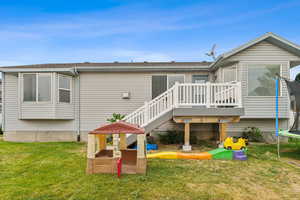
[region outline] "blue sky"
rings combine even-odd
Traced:
[[[217,46],[217,55],[268,32],[273,32],[282,36],[300,45],[300,1],[277,0],[269,1],[253,0],[249,1],[243,0],[228,0],[224,1],[216,0],[147,0],[143,1],[125,0],[78,1],[58,0],[45,1],[35,0],[13,0],[5,1],[1,0],[0,5],[0,65],[10,65],[44,63],[77,62],[146,61],[195,61],[210,60],[205,54],[215,42]]]

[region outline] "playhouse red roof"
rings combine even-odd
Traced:
[[[118,134],[122,133],[139,134],[144,134],[145,131],[144,128],[139,127],[139,126],[122,121],[118,121],[120,122],[116,122],[109,124],[104,125],[98,128],[93,130],[94,131],[89,132],[89,134]]]

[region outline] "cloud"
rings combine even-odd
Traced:
[[[245,12],[235,11],[236,5],[228,3],[210,4],[204,6],[198,3],[187,6],[183,6],[167,9],[145,3],[131,4],[127,6],[122,6],[96,12],[90,12],[71,14],[40,14],[34,18],[11,23],[5,22],[0,23],[0,41],[3,48],[0,51],[1,56],[0,65],[28,64],[33,63],[58,62],[107,61],[162,61],[179,60],[176,58],[185,58],[189,60],[202,59],[204,53],[194,49],[185,47],[185,49],[180,47],[172,49],[167,53],[162,49],[167,49],[160,45],[154,50],[147,49],[146,42],[147,35],[153,35],[163,32],[168,33],[178,31],[194,31],[202,30],[208,32],[215,32],[222,26],[230,25],[235,26],[239,26],[242,22],[293,7],[299,6],[299,1],[287,2],[275,5],[270,3],[268,8],[255,9]],[[142,42],[139,41],[139,37],[143,38]],[[203,46],[200,48],[207,48]]]
[[[210,15],[215,8],[199,6],[187,6],[183,8],[170,10],[168,11],[155,8],[149,8],[145,5],[140,4],[124,7],[119,7],[104,11],[75,14],[51,15],[39,16],[39,20],[36,19],[24,24],[1,24],[0,36],[7,36],[10,38],[26,38],[31,39],[35,37],[37,38],[58,37],[92,37],[107,36],[119,34],[138,33],[161,31],[180,30],[192,28],[185,20],[186,19]]]

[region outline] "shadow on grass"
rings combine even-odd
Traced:
[[[262,159],[268,159],[268,155],[269,157],[269,159],[276,158],[277,156],[277,144],[267,144],[263,145],[257,145],[249,146],[249,150],[250,156],[256,157]],[[298,140],[289,140],[289,143],[284,144],[280,144],[280,157],[284,158],[288,158],[298,160],[300,160],[300,141]]]

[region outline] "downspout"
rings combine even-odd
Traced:
[[[5,92],[5,74],[6,73],[2,72],[2,96],[1,94],[2,98],[2,103],[1,101],[2,105],[2,126],[1,124],[2,131],[4,134],[5,126],[5,94],[4,96]]]
[[[77,107],[77,118],[76,116],[77,120],[77,142],[80,142],[81,141],[80,130],[81,127],[80,126],[81,121],[80,118],[81,120],[80,113],[80,103],[81,105],[80,100],[80,78],[79,74],[77,70],[77,66],[75,65],[74,69],[74,73],[76,77],[76,79],[75,79],[77,83],[76,86],[77,84],[77,96],[78,94],[77,99],[78,97],[77,104],[78,104]]]

